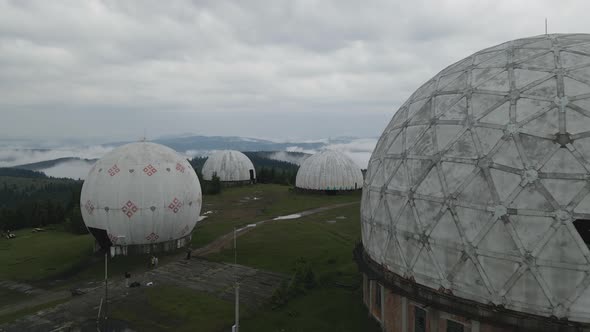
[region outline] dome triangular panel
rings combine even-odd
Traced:
[[[527,87],[532,83],[535,82],[541,83],[539,82],[549,76],[549,74],[545,72],[536,71],[521,69],[515,69],[514,72],[515,83],[517,88],[520,89]]]
[[[406,167],[404,163],[402,163],[398,168],[395,174],[391,179],[387,187],[389,189],[404,191],[408,190],[410,186],[410,181]]]
[[[484,127],[475,127],[475,134],[479,140],[482,151],[483,154],[488,155],[493,148],[499,143],[504,134],[502,130]]]
[[[564,77],[564,89],[566,93],[566,94],[574,96],[587,94],[590,93],[590,85],[581,82],[570,78],[568,77]]]
[[[516,233],[526,250],[531,251],[537,246],[538,246],[540,242],[553,223],[555,219],[548,217],[517,215],[511,215],[510,218],[511,222],[514,227]]]
[[[515,143],[513,139],[509,139],[503,143],[502,147],[496,152],[492,158],[493,162],[503,165],[515,168],[522,169],[523,167],[523,163]]]
[[[570,173],[585,174],[586,170],[583,165],[579,162],[569,150],[565,148],[559,148],[544,165],[541,169],[542,172],[555,173]]]
[[[460,186],[469,176],[473,171],[475,167],[471,164],[458,163],[450,162],[442,162],[442,168],[445,179],[447,185],[447,189],[449,193],[454,193]]]
[[[488,184],[486,180],[480,171],[463,190],[457,199],[460,200],[477,204],[490,204],[494,202],[493,198],[491,194],[491,189]]]
[[[509,260],[499,259],[492,257],[480,255],[478,258],[480,264],[492,286],[495,291],[498,292],[503,289],[505,284],[516,271],[519,267],[518,263]]]
[[[437,221],[437,217],[439,214],[442,207],[442,204],[432,201],[417,199],[414,201],[420,222],[426,229],[430,229],[433,224]]]
[[[467,240],[472,243],[481,230],[488,224],[493,221],[491,219],[493,215],[490,212],[476,209],[457,206],[455,209],[459,223]]]
[[[576,290],[576,286],[585,278],[586,274],[582,271],[565,270],[561,268],[544,267],[542,266],[538,268],[541,275],[548,287],[554,300],[560,303],[565,302]],[[563,281],[567,279],[567,283]]]
[[[559,117],[558,110],[559,109],[555,108],[530,121],[523,126],[523,130],[532,135],[541,135],[550,136],[555,134],[559,132]]]
[[[477,151],[470,131],[466,131],[450,148],[444,155],[455,157],[468,158],[477,158]]]
[[[556,146],[551,140],[539,138],[533,136],[527,135],[520,135],[520,140],[527,158],[531,164],[531,166],[536,166],[543,162],[548,155],[552,154],[556,147]]]
[[[521,191],[511,204],[510,207],[519,209],[549,211],[553,209],[551,204],[547,200],[547,199],[532,186],[528,186]]]
[[[494,252],[504,254],[518,255],[519,253],[518,247],[511,236],[507,226],[504,224],[503,220],[500,219],[495,222],[493,227],[488,231],[482,239],[477,245],[480,250],[484,250],[490,252]]]
[[[566,68],[583,65],[584,64],[589,64],[590,66],[590,56],[583,55],[570,52],[569,52],[564,51],[560,52],[560,58],[562,66]]]
[[[458,230],[451,214],[448,209],[442,216],[430,234],[430,236],[436,243],[441,245],[458,244],[462,243],[460,234]]]
[[[463,126],[459,125],[443,125],[437,127],[436,131],[437,141],[439,151],[444,150],[451,141],[457,138],[458,134],[463,130]]]
[[[528,269],[512,286],[506,295],[507,299],[511,302],[516,302],[520,304],[525,304],[534,305],[538,307],[550,307],[551,305],[542,288],[532,273]]]
[[[439,118],[441,120],[463,120],[467,115],[467,103],[465,98],[462,98],[456,103],[451,107],[443,112],[442,113]]]
[[[538,259],[553,262],[577,264],[586,264],[588,263],[577,242],[572,236],[566,225],[562,225],[545,245],[538,255]]]
[[[528,118],[534,114],[540,113],[549,109],[553,107],[553,103],[552,102],[536,100],[537,99],[521,98],[517,100],[516,115],[516,119],[518,123]]]
[[[510,117],[509,115],[510,103],[506,102],[501,105],[486,115],[479,119],[480,122],[496,124],[505,125],[510,122]]]
[[[522,67],[550,69],[555,68],[555,61],[554,57],[553,52],[548,52],[548,53],[533,58],[529,60],[525,61],[520,64]]]
[[[490,169],[490,173],[495,186],[497,192],[501,201],[505,202],[508,198],[519,185],[521,178],[519,175],[495,169]]]
[[[570,108],[566,108],[566,132],[572,134],[576,134],[584,132],[590,132],[590,118]]]
[[[428,174],[417,188],[416,191],[419,194],[438,197],[442,197],[444,195],[442,187],[438,173],[436,167],[433,167]]]
[[[557,86],[557,81],[555,78],[551,78],[541,83],[521,92],[521,96],[529,96],[547,98],[553,98],[557,97],[558,93]]]
[[[587,194],[578,204],[574,210],[575,213],[581,213],[590,214],[590,194]]]
[[[491,109],[495,109],[501,105],[506,101],[506,97],[501,95],[491,94],[477,93],[473,93],[471,101],[471,108],[473,111],[473,115],[476,119],[487,111]]]
[[[508,71],[503,71],[492,77],[476,87],[479,90],[506,92],[510,90],[510,87],[508,77]]]

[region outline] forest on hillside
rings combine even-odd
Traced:
[[[60,224],[63,228],[76,233],[86,233],[79,208],[79,198],[82,185],[82,181],[67,179],[61,179],[48,177],[42,172],[9,168],[0,168],[0,230],[4,231],[32,227],[46,227]]]

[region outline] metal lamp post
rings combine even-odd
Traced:
[[[256,224],[248,224],[247,226],[237,229],[234,226],[234,264],[236,265],[235,280],[234,286],[235,290],[235,323],[232,328],[232,332],[239,332],[239,285],[237,271],[237,233],[247,228],[257,227]]]

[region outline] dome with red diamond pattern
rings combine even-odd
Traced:
[[[151,244],[179,239],[190,235],[198,220],[202,202],[201,187],[195,171],[185,158],[170,148],[150,142],[137,142],[118,147],[96,162],[90,171],[83,185],[80,204],[83,218],[86,225],[91,231],[95,229],[104,230],[113,246],[121,246]]]

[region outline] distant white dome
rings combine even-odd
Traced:
[[[369,163],[361,207],[363,245],[373,260],[399,275],[436,290],[443,289],[463,298],[534,314],[590,323],[590,251],[575,227],[580,222],[586,231],[590,225],[590,47],[590,34],[540,36],[512,41],[480,51],[448,67],[420,87],[399,109],[381,136]]]
[[[157,144],[146,142],[139,142],[125,145],[115,149],[96,162],[87,176],[82,188],[80,204],[83,218],[87,227],[105,230],[114,245],[124,246],[156,243],[179,239],[190,234],[198,219],[202,203],[201,187],[197,175],[187,160],[170,148]]]
[[[326,150],[315,154],[306,159],[299,168],[296,178],[296,187],[304,189],[315,190],[353,190],[362,188],[363,180],[363,175],[359,167],[348,157],[341,152],[330,150]]]
[[[203,179],[208,181],[212,180],[213,174],[216,174],[222,182],[250,181],[251,177],[250,174],[251,170],[255,179],[256,175],[254,165],[246,155],[238,151],[232,150],[222,150],[210,155],[204,164],[202,170]]]

